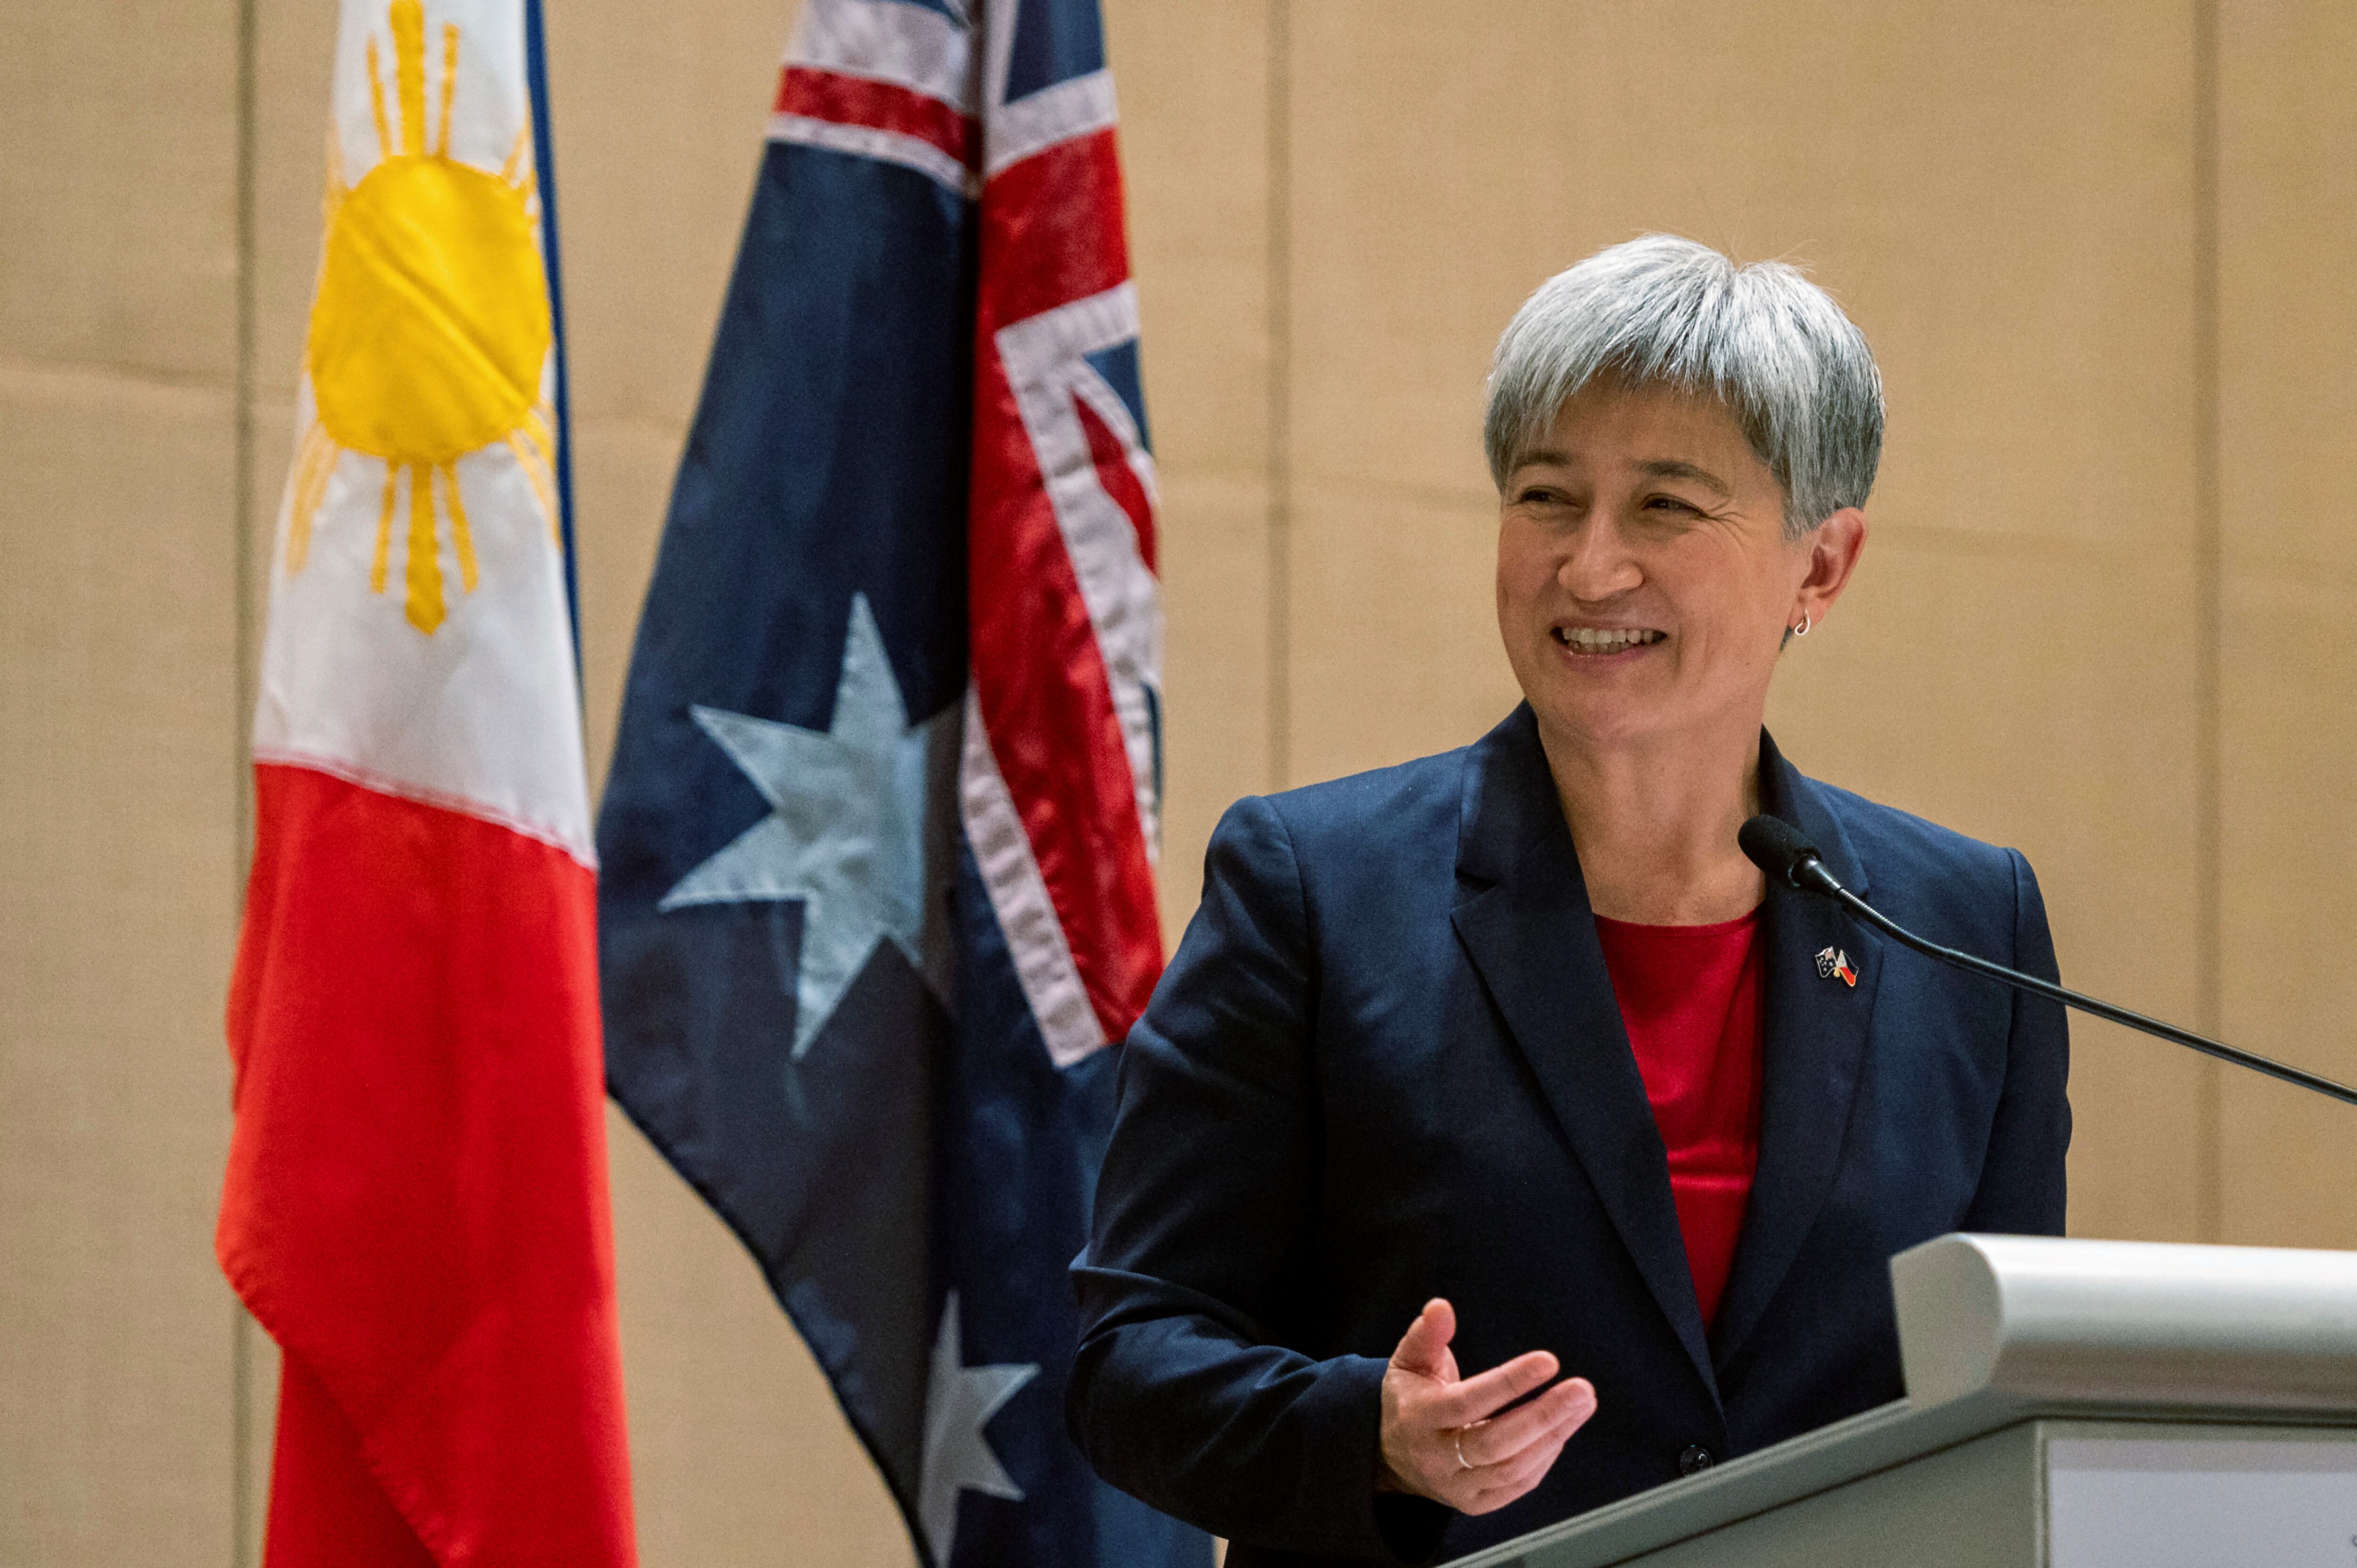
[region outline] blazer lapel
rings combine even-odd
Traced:
[[[1884,963],[1884,941],[1824,899],[1771,886],[1763,910],[1763,1083],[1759,1161],[1732,1270],[1711,1335],[1717,1365],[1727,1366],[1762,1316],[1822,1208],[1835,1181]],[[1820,789],[1792,768],[1763,732],[1760,768],[1761,809],[1800,828],[1844,885],[1865,897],[1869,880]],[[1818,954],[1846,958],[1856,983],[1821,971]]]
[[[1531,714],[1525,705],[1470,749],[1461,811],[1455,927],[1550,1109],[1655,1300],[1715,1398],[1716,1384],[1669,1181],[1666,1155],[1620,1018],[1571,840]]]

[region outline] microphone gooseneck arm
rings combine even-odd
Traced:
[[[1903,928],[1850,891],[1824,866],[1818,852],[1787,824],[1775,818],[1757,817],[1745,823],[1740,842],[1747,855],[1773,880],[1831,899],[1857,919],[1882,932],[1906,947],[1948,965],[1986,977],[2103,1019],[2157,1036],[2352,1105],[2357,1105],[2357,1089],[2226,1044],[1961,950],[1934,943]]]

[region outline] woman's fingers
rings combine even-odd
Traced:
[[[1476,1424],[1451,1437],[1456,1449],[1470,1466],[1448,1477],[1443,1500],[1469,1514],[1483,1513],[1506,1505],[1535,1487],[1551,1469],[1570,1436],[1595,1412],[1596,1398],[1586,1380],[1571,1380],[1503,1417]]]
[[[1529,1352],[1482,1373],[1456,1383],[1437,1396],[1422,1413],[1436,1425],[1451,1428],[1469,1426],[1551,1381],[1560,1370],[1556,1356],[1543,1350]]]
[[[1478,1474],[1475,1497],[1477,1502],[1490,1499],[1507,1500],[1523,1494],[1544,1478],[1559,1456],[1566,1441],[1563,1437],[1532,1447],[1511,1461]]]
[[[1458,1446],[1465,1459],[1476,1468],[1501,1465],[1534,1444],[1565,1439],[1592,1414],[1597,1404],[1594,1388],[1586,1379],[1569,1379],[1505,1414],[1470,1425]]]
[[[1535,1446],[1509,1464],[1469,1474],[1467,1479],[1478,1482],[1469,1496],[1456,1504],[1459,1511],[1472,1516],[1496,1510],[1527,1494],[1545,1477],[1560,1455],[1564,1439]]]
[[[1448,1367],[1448,1346],[1454,1337],[1455,1323],[1452,1306],[1443,1298],[1431,1299],[1410,1324],[1391,1358],[1391,1364],[1399,1369],[1428,1377],[1445,1376]]]
[[[1456,1505],[1466,1513],[1484,1513],[1503,1506],[1527,1493],[1544,1478],[1559,1457],[1567,1440],[1594,1411],[1592,1402],[1506,1460],[1465,1474],[1470,1495]]]

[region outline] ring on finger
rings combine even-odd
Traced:
[[[1467,1429],[1461,1427],[1456,1430],[1454,1442],[1455,1453],[1459,1472],[1469,1470],[1475,1467],[1463,1452],[1463,1439]]]

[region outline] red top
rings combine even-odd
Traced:
[[[1712,1323],[1728,1275],[1757,1164],[1760,1112],[1761,966],[1756,912],[1734,921],[1698,926],[1650,926],[1596,917],[1598,937],[1624,1024],[1668,1157],[1673,1194],[1696,1295],[1706,1327]]]

